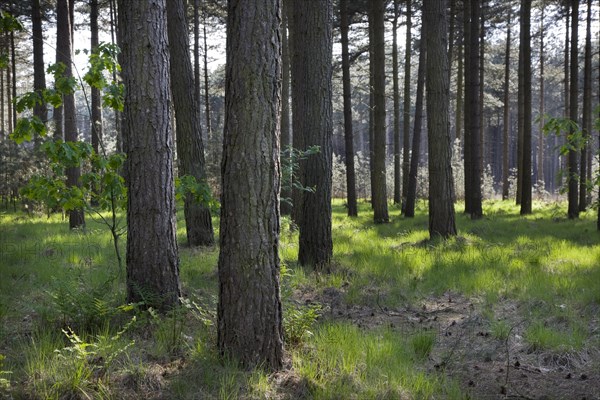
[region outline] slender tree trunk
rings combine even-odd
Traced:
[[[456,138],[459,140],[464,140],[463,130],[464,122],[464,60],[464,55],[463,51],[464,47],[464,42],[462,37],[458,43],[457,68],[457,85],[456,94],[457,98],[456,103],[456,114],[455,118],[456,134]],[[463,147],[464,149],[464,142]]]
[[[127,302],[143,301],[145,305],[165,310],[179,303],[180,292],[173,168],[173,137],[171,123],[171,105],[166,5],[166,0],[137,1],[119,0],[119,34],[122,45],[123,69],[122,74],[125,87],[123,136],[127,157],[127,176],[128,196],[127,219],[128,224],[127,241]]]
[[[282,95],[281,128],[281,144],[280,146],[282,150],[289,149],[292,144],[291,132],[290,107],[290,86],[291,80],[290,73],[290,40],[288,36],[288,32],[289,20],[287,10],[291,0],[282,0],[282,47]],[[291,185],[286,185],[281,191],[281,200],[286,199],[287,201],[280,201],[280,209],[282,215],[290,215],[292,210],[290,202],[292,194]],[[291,157],[287,157],[286,163],[281,163],[287,167],[291,164]],[[290,174],[290,179],[293,179],[293,174]]]
[[[6,84],[7,102],[8,134],[10,135],[13,131],[14,126],[13,115],[13,105],[12,86],[12,82],[14,78],[12,71],[12,67],[9,65],[7,65],[6,72]],[[7,51],[10,51],[10,34],[6,32]]]
[[[5,88],[4,77],[4,73],[0,68],[0,133],[5,134]]]
[[[403,135],[402,180],[402,212],[404,212],[406,205],[406,199],[408,191],[408,181],[410,165],[410,108],[411,103],[410,88],[411,82],[412,30],[412,0],[406,0],[406,35],[405,49],[404,78],[404,87],[403,100],[404,104],[403,111]]]
[[[426,76],[427,96],[427,111],[429,154],[429,228],[430,238],[456,236],[455,216],[453,198],[453,180],[451,162],[451,153],[449,123],[449,84],[447,50],[447,26],[445,2],[435,2],[429,1],[424,3],[424,26],[426,30],[427,64]]]
[[[371,5],[369,19],[369,25],[373,25],[373,42],[369,43],[373,47],[371,63],[373,66],[373,95],[374,102],[373,107],[373,176],[372,197],[375,223],[385,223],[389,222],[387,202],[386,177],[386,112],[385,105],[386,101],[385,94],[385,52],[384,29],[384,19],[385,7],[384,0],[372,0]]]
[[[194,177],[197,182],[207,185],[199,106],[194,97],[194,76],[189,51],[189,41],[187,33],[187,24],[183,0],[170,0],[167,10],[171,81],[171,85],[176,121],[176,142],[180,176],[189,175]],[[206,204],[201,204],[189,193],[184,199],[184,214],[186,222],[187,241],[190,246],[210,246],[214,244],[214,236],[210,210]]]
[[[92,125],[91,134],[91,138],[92,146],[97,155],[99,153],[99,144],[102,139],[103,132],[102,119],[102,104],[101,93],[98,88],[92,87],[91,90],[91,121]],[[90,20],[91,42],[91,47],[92,51],[95,51],[99,43],[98,32],[98,0],[90,0]]]
[[[209,86],[208,63],[208,56],[207,33],[207,11],[205,8],[203,11],[203,29],[204,59],[204,87],[205,91],[204,95],[205,99],[205,112],[206,126],[207,136],[209,139],[212,135],[212,128],[210,106]]]
[[[544,134],[543,129],[545,122],[544,114],[545,110],[545,55],[544,38],[545,32],[544,19],[545,1],[542,0],[541,9],[540,34],[540,71],[539,69],[540,77],[540,87],[539,122],[539,129],[537,163],[537,169],[538,173],[537,176],[538,182],[542,182],[542,189],[546,189],[546,184],[544,162]]]
[[[226,87],[226,106],[222,171],[222,196],[219,268],[218,342],[220,353],[238,359],[245,368],[260,366],[276,370],[283,366],[283,336],[279,273],[279,187],[280,183],[279,148],[279,118],[281,99],[281,39],[280,35],[281,5],[280,0],[228,0]]]
[[[393,36],[392,45],[392,64],[393,70],[392,74],[393,86],[394,122],[393,140],[394,146],[394,204],[402,204],[401,197],[402,185],[401,170],[401,150],[400,117],[399,71],[397,33],[399,16],[400,12],[400,0],[394,0]]]
[[[509,93],[510,83],[510,61],[511,39],[511,11],[509,8],[509,12],[507,24],[507,33],[506,40],[504,80],[503,89],[504,94],[503,115],[503,143],[502,152],[503,156],[502,171],[502,180],[503,184],[502,189],[502,199],[507,200],[509,196],[509,148],[510,116],[510,97]]]
[[[520,25],[520,60],[523,70],[523,77],[520,81],[519,94],[523,99],[523,144],[522,177],[521,204],[520,215],[532,214],[532,184],[531,180],[532,174],[532,104],[531,81],[532,77],[531,64],[531,36],[530,32],[531,8],[531,0],[521,0]]]
[[[449,28],[448,51],[448,68],[449,82],[451,82],[452,71],[453,57],[455,43],[456,25],[455,26],[456,20],[456,0],[450,0],[450,13],[448,17],[449,21]]]
[[[11,59],[12,79],[12,100],[17,99],[17,86],[16,63],[16,59],[14,31],[10,31],[10,43]],[[17,111],[14,105],[10,108],[12,108],[12,112],[13,130],[16,125],[17,121]]]
[[[40,0],[31,0],[32,20],[33,53],[34,81],[34,91],[41,94],[42,91],[46,89],[45,71],[43,45],[43,34],[42,19],[40,7]],[[46,103],[35,105],[33,112],[35,116],[46,122],[48,118],[46,105]]]
[[[415,214],[415,210],[417,186],[417,178],[420,155],[421,135],[422,131],[423,113],[423,101],[425,86],[425,79],[427,59],[427,52],[426,35],[427,29],[424,22],[421,31],[421,35],[419,47],[419,60],[415,108],[414,125],[410,167],[408,189],[406,200],[405,216],[412,218]]]
[[[343,87],[344,117],[345,155],[347,190],[348,216],[358,216],[357,206],[356,183],[354,158],[353,128],[350,71],[350,67],[348,43],[349,18],[348,11],[348,0],[340,0],[340,18],[341,22],[340,26],[341,34],[342,56]],[[399,138],[395,135],[396,144]]]
[[[199,14],[200,0],[193,0],[193,21],[194,43],[194,97],[199,111],[200,110],[201,98],[201,89],[200,66],[200,44],[199,21]]]
[[[570,81],[569,104],[569,118],[573,121],[578,121],[578,28],[579,6],[579,0],[571,0],[571,30]],[[578,186],[579,167],[578,162],[579,151],[572,149],[568,153],[568,219],[574,219],[579,217]],[[576,132],[570,131],[568,141]]]
[[[481,174],[485,169],[485,161],[484,161],[486,154],[485,130],[484,103],[484,89],[485,67],[485,20],[486,0],[481,0],[480,11],[481,15],[480,19],[479,40],[479,98],[479,116],[480,120],[479,125],[479,169]]]
[[[117,44],[118,40],[115,36],[119,37],[118,33],[115,35],[117,28],[117,8],[115,0],[109,0],[110,24],[111,41],[112,45]],[[124,152],[122,129],[122,114],[120,111],[114,110],[115,121],[116,139],[116,152]],[[112,78],[115,83],[117,80],[117,74],[114,69],[112,73]],[[120,64],[122,59],[122,53],[118,56]]]
[[[320,152],[300,162],[299,178],[301,184],[305,187],[315,188],[314,192],[303,191],[299,224],[299,250],[298,259],[300,264],[313,266],[317,270],[329,268],[333,249],[331,226],[332,142],[332,44],[333,5],[331,0],[318,0],[314,7],[306,7],[303,2],[294,2],[294,21],[293,46],[294,54],[292,62],[293,128],[294,136],[303,136],[303,150],[315,145],[319,146]]]
[[[592,65],[591,60],[592,56],[591,41],[591,15],[592,13],[591,0],[587,0],[586,36],[585,44],[583,102],[583,110],[582,123],[584,144],[581,150],[581,166],[579,188],[579,211],[584,212],[587,207],[587,184],[588,168],[587,170],[589,148],[588,143],[591,137],[592,123],[592,107],[591,103],[592,93]]]
[[[480,158],[481,154],[480,132],[479,77],[479,73],[468,73],[465,78],[465,102],[469,109],[465,111],[465,212],[471,215],[472,219],[479,219],[483,216],[482,206]],[[479,39],[480,3],[476,0],[466,0],[465,5],[465,70],[470,71],[479,71]]]

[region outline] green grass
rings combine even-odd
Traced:
[[[86,232],[70,232],[61,216],[31,217],[18,213],[0,212],[0,354],[5,357],[0,367],[0,398],[5,390],[16,398],[64,398],[70,396],[129,399],[162,395],[173,399],[213,398],[224,399],[277,397],[284,398],[465,398],[467,392],[441,373],[427,372],[426,363],[436,345],[436,332],[398,328],[360,328],[349,321],[332,320],[326,311],[293,303],[294,293],[320,293],[329,288],[336,288],[347,306],[400,309],[405,306],[419,306],[424,299],[450,292],[478,300],[493,338],[504,341],[513,333],[510,329],[520,320],[524,339],[532,351],[570,352],[600,346],[600,336],[591,327],[600,308],[600,235],[595,228],[595,212],[583,213],[578,221],[566,221],[564,204],[534,204],[534,215],[521,217],[512,202],[486,202],[482,221],[474,221],[460,213],[462,205],[456,205],[459,236],[446,241],[428,240],[426,204],[419,201],[416,218],[403,218],[396,207],[390,207],[390,224],[374,225],[369,204],[361,203],[358,218],[347,218],[341,201],[333,202],[334,261],[331,274],[317,274],[296,264],[298,234],[284,217],[281,231],[282,287],[287,335],[294,338],[287,348],[290,366],[288,384],[260,370],[251,372],[240,369],[233,360],[224,360],[217,354],[215,321],[218,287],[217,273],[218,247],[194,250],[185,245],[185,227],[179,210],[180,274],[187,303],[165,317],[125,306],[124,272],[118,269],[110,237],[104,227],[89,220]],[[70,326],[90,351],[101,349],[112,360],[107,366],[97,356],[78,358],[68,347],[74,347],[61,330]],[[509,300],[519,305],[513,321],[495,317],[494,305]],[[113,349],[105,342],[127,326]]]

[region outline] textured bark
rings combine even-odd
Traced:
[[[10,89],[12,95],[12,99],[17,99],[17,85],[16,62],[16,53],[15,38],[14,31],[10,31],[10,43],[11,61],[11,65],[10,67],[12,71],[12,85]],[[13,130],[16,125],[17,121],[17,111],[14,105],[11,108],[12,112]]]
[[[429,146],[429,229],[430,237],[447,237],[456,235],[455,217],[452,190],[453,184],[449,124],[449,83],[447,49],[447,26],[445,2],[439,2],[425,1],[424,6],[424,25],[426,30],[427,64],[426,74],[428,138]]]
[[[592,107],[591,103],[592,93],[592,65],[591,60],[592,56],[591,39],[591,17],[592,11],[591,4],[591,0],[587,0],[586,36],[585,41],[584,71],[583,92],[583,109],[582,122],[584,145],[581,150],[579,194],[579,211],[584,212],[587,207],[587,183],[588,170],[587,166],[589,149],[588,142],[591,136],[592,126]]]
[[[167,17],[170,59],[171,87],[174,105],[176,124],[176,146],[179,164],[179,174],[193,176],[197,182],[206,183],[206,177],[204,151],[200,118],[199,106],[194,97],[194,78],[189,49],[189,39],[187,33],[187,24],[183,0],[170,0],[167,9]],[[187,241],[190,246],[209,246],[214,244],[214,236],[210,208],[200,203],[189,193],[184,200],[184,213],[186,224]]]
[[[484,159],[485,155],[485,146],[484,103],[484,94],[485,62],[485,20],[486,0],[480,0],[481,3],[480,8],[479,48],[479,116],[480,120],[479,125],[479,169],[480,173],[483,173],[485,165]]]
[[[417,176],[420,157],[420,151],[423,115],[423,102],[425,86],[425,79],[427,59],[426,29],[424,20],[421,30],[421,35],[419,49],[419,61],[417,83],[417,89],[415,107],[414,127],[410,165],[408,189],[406,198],[405,217],[414,217],[415,211],[417,184]]]
[[[403,100],[404,104],[403,111],[403,151],[402,174],[402,204],[401,208],[403,212],[406,204],[406,196],[408,192],[408,180],[410,164],[410,110],[411,98],[410,94],[411,74],[411,64],[412,28],[412,7],[411,0],[407,0],[406,21],[405,63],[404,68],[404,79]]]
[[[33,50],[34,84],[34,91],[40,93],[46,89],[43,43],[43,36],[42,17],[40,7],[40,0],[31,0]],[[42,121],[46,122],[48,118],[46,103],[35,105],[33,112],[35,116],[39,117]]]
[[[532,210],[532,103],[532,90],[531,47],[531,35],[530,31],[531,25],[531,0],[521,0],[520,25],[520,62],[522,65],[522,79],[520,79],[519,94],[523,100],[522,115],[523,123],[523,149],[522,172],[521,205],[520,215],[531,214]]]
[[[9,66],[7,66],[6,71],[6,86],[7,100],[6,104],[7,106],[8,134],[10,135],[13,131],[14,127],[13,112],[13,104],[12,87],[12,83],[14,78],[14,74],[12,74],[12,68]],[[7,42],[7,51],[10,51],[10,34],[7,32],[5,37]]]
[[[311,265],[318,269],[328,268],[332,255],[331,211],[332,153],[332,0],[318,0],[313,7],[306,7],[305,2],[295,1],[293,10],[294,20],[292,75],[293,128],[294,136],[302,136],[302,149],[317,145],[320,149],[319,153],[311,156],[307,159],[300,162],[299,178],[302,186],[315,188],[314,193],[303,191],[302,196],[299,224],[299,253],[298,258],[301,265]]]
[[[122,76],[126,88],[123,133],[126,153],[128,197],[127,218],[128,225],[127,248],[127,302],[144,301],[146,305],[166,310],[178,303],[180,294],[178,251],[176,239],[176,226],[173,169],[173,142],[171,125],[169,63],[165,0],[134,1],[119,0],[119,34],[122,45],[123,67]]]
[[[103,130],[102,123],[102,102],[100,89],[93,87],[91,89],[91,121],[92,125],[91,136],[92,146],[97,155],[99,152],[99,144],[102,139]],[[91,48],[93,52],[96,49],[99,43],[98,32],[98,0],[90,0],[90,20],[91,42]]]
[[[509,12],[507,24],[506,49],[505,52],[503,93],[503,130],[502,161],[502,199],[507,200],[509,196],[509,150],[510,114],[510,95],[509,91],[510,85],[510,62],[511,40],[511,10],[509,7]]]
[[[384,24],[385,0],[372,0],[370,4],[369,23],[373,30],[373,41],[369,44],[372,48],[370,64],[372,65],[373,91],[373,172],[372,200],[375,223],[385,223],[389,222],[387,202],[386,175],[386,121],[385,72],[385,55]]]
[[[193,55],[194,53],[194,96],[198,109],[199,109],[201,102],[201,89],[200,66],[200,44],[199,21],[199,12],[200,0],[193,0],[193,24],[194,46]]]
[[[571,32],[570,75],[569,108],[569,118],[573,121],[578,121],[578,90],[579,86],[578,81],[578,28],[579,6],[579,0],[571,0]],[[574,149],[570,149],[568,155],[568,219],[574,219],[579,217],[578,184],[579,167],[578,162],[579,152]],[[572,136],[575,132],[571,131],[568,136]]]
[[[57,0],[57,61],[63,63],[66,67],[64,74],[67,78],[73,76],[72,69],[72,48],[71,25],[69,4],[69,0]],[[77,124],[75,102],[74,94],[63,94],[64,140],[74,142],[78,140]],[[83,227],[85,224],[83,210],[71,210],[69,213],[69,226],[71,229]],[[66,169],[67,183],[68,187],[76,186],[80,185],[80,167],[70,167]]]
[[[205,8],[203,11],[203,35],[204,53],[203,57],[204,65],[204,90],[205,112],[206,126],[207,136],[209,139],[212,135],[211,115],[210,108],[209,83],[208,68],[208,55],[207,32],[207,20],[206,16],[207,12]]]
[[[401,146],[400,123],[401,114],[400,104],[399,81],[398,49],[397,38],[397,33],[400,8],[400,0],[394,0],[393,36],[392,45],[392,64],[393,70],[392,74],[393,86],[393,96],[394,118],[393,133],[394,155],[394,204],[401,204],[401,193],[402,189],[401,185],[402,181],[401,172]]]
[[[340,0],[340,21],[342,56],[343,88],[344,137],[345,139],[345,157],[346,175],[348,216],[358,216],[354,157],[353,129],[350,73],[350,67],[348,37],[349,24],[348,5],[348,0]],[[399,138],[395,132],[395,143],[398,144]],[[397,75],[395,75],[395,84],[397,87]],[[394,53],[397,54],[396,46],[394,45]],[[395,124],[398,124],[398,120],[395,120]],[[396,36],[394,30],[394,37]],[[397,157],[396,160],[399,165]]]
[[[480,78],[479,73],[468,73],[465,77],[465,148],[464,155],[465,177],[465,212],[471,215],[473,219],[481,218],[483,214],[482,209],[481,177],[480,162],[481,155],[480,130],[480,96],[479,92]],[[479,36],[480,4],[478,0],[466,0],[465,5],[465,71],[479,71]]]
[[[124,152],[123,148],[122,123],[122,114],[120,111],[114,110],[116,138],[116,152]],[[109,0],[110,25],[111,41],[112,45],[117,44],[118,39],[115,38],[115,32],[117,29],[117,8],[115,0]],[[112,76],[113,81],[117,81],[117,71],[113,69]],[[122,64],[122,53],[119,53],[118,58],[119,63]]]
[[[462,141],[464,141],[464,71],[464,38],[462,38],[458,44],[457,67],[457,86],[456,93],[457,93],[455,122],[456,128],[456,138]],[[463,143],[463,149],[464,147],[464,142]]]
[[[226,107],[222,171],[222,196],[219,269],[218,344],[221,353],[238,359],[243,366],[250,368],[260,365],[272,369],[279,369],[282,365],[283,342],[282,313],[279,290],[279,189],[280,181],[279,158],[279,125],[281,78],[281,39],[280,35],[281,11],[280,0],[229,0],[228,8],[226,83]]]

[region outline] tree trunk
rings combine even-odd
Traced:
[[[399,14],[400,2],[399,0],[394,0],[394,14],[392,31],[393,29],[392,52],[392,64],[393,70],[392,74],[393,86],[394,122],[393,132],[394,154],[394,204],[401,204],[401,185],[402,181],[401,174],[401,147],[400,124],[400,104],[399,81],[399,72],[397,34]]]
[[[222,171],[222,196],[219,268],[218,343],[220,353],[238,359],[244,367],[263,366],[270,369],[278,369],[282,367],[283,348],[282,310],[279,292],[279,188],[280,183],[279,154],[279,125],[281,78],[281,39],[279,30],[281,21],[280,0],[228,0],[226,87],[226,106]]]
[[[510,96],[509,92],[510,84],[510,61],[511,39],[511,17],[512,11],[509,7],[509,12],[507,24],[506,49],[505,52],[504,79],[503,90],[504,94],[503,115],[503,143],[502,152],[503,156],[502,173],[502,180],[503,184],[502,189],[502,199],[507,200],[509,196],[509,148],[510,116]]]
[[[13,115],[13,105],[12,86],[12,82],[15,78],[12,73],[12,67],[9,65],[7,65],[6,72],[6,81],[7,103],[7,110],[8,134],[10,135],[13,131],[14,126]],[[7,47],[7,52],[10,51],[10,35],[7,31],[6,35]]]
[[[99,153],[99,144],[102,139],[103,132],[102,119],[102,102],[101,93],[98,88],[92,87],[91,90],[91,124],[92,122],[91,138],[92,146],[97,155]],[[95,51],[99,43],[98,32],[98,0],[90,0],[90,20],[91,42],[91,47],[92,51]]]
[[[205,100],[205,114],[206,124],[207,138],[210,138],[212,135],[212,130],[210,106],[209,86],[208,63],[208,56],[207,33],[207,11],[205,8],[203,11],[203,33],[204,55],[203,59],[204,63],[204,84],[205,94],[204,92]]]
[[[344,119],[345,157],[347,188],[347,196],[348,216],[358,216],[357,204],[356,185],[354,159],[353,126],[352,115],[351,85],[350,78],[350,67],[348,43],[349,18],[347,6],[349,0],[340,0],[340,18],[341,22],[340,26],[341,34],[342,56],[343,87]],[[396,144],[399,138],[395,135]],[[397,78],[394,83],[397,84]],[[398,50],[395,50],[396,55]]]
[[[571,0],[571,32],[570,75],[569,110],[569,118],[573,121],[578,121],[578,28],[579,6],[579,0]],[[578,160],[579,152],[572,148],[568,153],[568,219],[574,219],[579,217],[578,188],[578,183],[579,169]],[[576,133],[572,130],[569,134],[568,141]]]
[[[541,9],[540,32],[540,79],[540,90],[539,97],[540,95],[539,112],[539,132],[538,143],[537,166],[537,177],[538,183],[542,181],[542,189],[546,189],[546,184],[544,162],[544,134],[543,129],[545,122],[544,114],[545,110],[545,57],[544,36],[545,32],[544,17],[545,1],[542,0]]]
[[[34,84],[34,91],[41,94],[42,91],[46,89],[43,43],[43,36],[42,17],[40,7],[40,0],[31,0],[32,24],[33,50]],[[33,114],[45,122],[46,122],[48,118],[47,108],[45,103],[34,106]]]
[[[532,184],[531,180],[532,174],[532,98],[531,81],[532,77],[531,64],[531,35],[530,30],[531,26],[530,22],[531,18],[531,0],[521,0],[520,25],[520,60],[523,70],[523,77],[519,82],[523,84],[519,86],[519,97],[522,91],[523,105],[523,147],[521,204],[520,215],[532,214]]]
[[[421,28],[421,35],[419,47],[419,61],[417,83],[417,89],[415,107],[414,127],[409,175],[408,191],[406,197],[405,217],[414,217],[415,213],[416,196],[417,188],[417,178],[420,155],[420,149],[422,128],[423,116],[423,101],[425,86],[425,79],[427,59],[426,32],[425,21]]]
[[[465,173],[465,212],[471,215],[474,220],[482,217],[482,204],[480,160],[481,156],[480,129],[480,112],[479,73],[470,73],[465,75],[465,105],[469,107],[465,111],[465,149],[464,153]],[[465,0],[465,71],[479,71],[479,36],[480,4],[478,0]]]
[[[373,42],[369,43],[372,48],[372,56],[370,63],[373,67],[373,177],[372,198],[374,213],[374,223],[385,223],[389,222],[387,202],[386,177],[386,120],[385,73],[385,52],[384,29],[384,19],[385,7],[384,0],[372,0],[370,3],[369,25],[372,25],[373,31]]]
[[[281,150],[289,149],[292,144],[291,134],[290,105],[290,85],[291,81],[290,74],[290,40],[288,36],[288,28],[289,20],[287,10],[291,0],[282,0],[282,54],[282,90],[281,123],[281,141],[280,146]],[[292,210],[291,204],[289,202],[292,196],[290,184],[283,188],[282,186],[281,199],[287,199],[287,201],[280,201],[281,215],[290,215]],[[289,166],[292,158],[288,157],[284,165]],[[290,179],[294,178],[290,173]]]
[[[457,69],[457,85],[456,94],[457,98],[456,103],[456,114],[455,118],[456,134],[456,138],[462,141],[464,140],[463,130],[464,122],[464,75],[464,37],[458,42]],[[463,149],[464,147],[464,141],[463,143]]]
[[[194,98],[199,112],[201,101],[201,89],[200,66],[200,45],[199,22],[199,6],[200,0],[193,0],[193,15],[194,55]]]
[[[17,97],[17,89],[16,60],[16,51],[15,44],[14,31],[10,31],[10,42],[11,60],[12,80],[12,98],[14,102]],[[17,121],[17,112],[16,107],[12,104],[12,112],[13,130],[16,125]]]
[[[411,49],[412,43],[412,0],[406,0],[406,22],[405,62],[404,67],[404,87],[403,100],[404,104],[403,111],[403,140],[402,175],[402,203],[401,208],[403,213],[406,206],[406,199],[408,191],[410,160],[410,110],[411,98],[410,94],[411,74],[411,59],[412,53]]]
[[[479,47],[479,116],[480,120],[479,125],[479,169],[480,173],[484,173],[485,165],[484,159],[486,154],[485,150],[486,146],[485,147],[484,101],[484,88],[485,66],[485,12],[486,0],[481,0],[480,11]]]
[[[119,34],[122,45],[123,67],[122,73],[124,84],[127,89],[125,94],[123,135],[127,159],[128,206],[127,211],[128,232],[127,243],[127,302],[142,302],[146,305],[166,310],[178,303],[180,294],[178,251],[176,236],[176,224],[173,167],[173,138],[171,125],[169,63],[165,0],[135,1],[119,0]]]
[[[170,0],[167,9],[167,17],[170,58],[171,85],[176,121],[176,142],[180,176],[187,175],[193,176],[197,182],[206,185],[206,178],[204,150],[200,120],[199,104],[194,99],[194,76],[189,51],[189,39],[187,33],[187,24],[183,0]],[[206,204],[202,204],[189,193],[184,200],[184,213],[186,224],[187,239],[190,246],[210,246],[214,244],[214,237],[210,210]]]
[[[293,12],[294,20],[292,72],[293,78],[292,98],[293,104],[293,127],[294,137],[302,135],[303,150],[315,145],[319,146],[320,152],[300,162],[299,179],[304,187],[315,188],[314,192],[302,191],[302,197],[299,224],[299,249],[298,260],[301,265],[310,265],[318,269],[329,268],[333,248],[331,226],[332,142],[332,31],[333,13],[331,0],[318,0],[318,5],[307,8],[303,2],[295,1]]]
[[[592,14],[591,0],[587,0],[586,36],[585,43],[583,102],[582,130],[584,143],[581,152],[581,166],[579,188],[579,211],[584,212],[587,207],[587,183],[588,168],[587,170],[589,148],[588,143],[591,137],[592,125],[592,107],[591,103],[592,93],[592,65],[591,60],[592,56],[591,41],[591,12]]]
[[[57,0],[57,61],[63,63],[66,68],[64,74],[65,77],[72,77],[72,39],[71,34],[72,30],[70,17],[69,0]],[[76,142],[78,137],[76,111],[74,93],[63,94],[64,141],[69,142]],[[83,210],[71,210],[69,213],[69,226],[71,229],[84,227],[85,223]],[[69,187],[79,186],[80,171],[80,167],[70,167],[66,169],[67,185]]]
[[[428,139],[429,147],[429,228],[430,238],[455,236],[456,232],[453,198],[453,180],[451,164],[451,154],[449,124],[449,83],[447,51],[447,26],[445,2],[435,2],[429,1],[424,3],[424,26],[426,30],[427,66],[426,70]]]
[[[120,111],[114,110],[115,123],[116,139],[116,152],[124,152],[123,146],[122,123],[122,114]],[[115,38],[115,33],[117,26],[117,8],[115,0],[109,0],[110,25],[111,41],[112,44],[118,44],[118,39]],[[116,70],[113,70],[112,75],[113,82],[117,82],[117,74]],[[122,61],[122,53],[119,53],[118,58],[119,63],[123,62]],[[116,36],[119,37],[118,33]]]

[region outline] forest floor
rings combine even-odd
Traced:
[[[285,218],[282,225],[281,246],[286,364],[284,370],[274,374],[240,369],[233,360],[224,360],[216,353],[217,248],[191,249],[185,246],[185,229],[180,215],[178,231],[184,299],[181,307],[164,316],[124,303],[124,272],[116,267],[109,236],[103,226],[90,221],[86,232],[69,232],[65,220],[7,212],[0,214],[0,398],[15,399],[397,399],[600,399],[600,235],[595,228],[595,212],[584,213],[578,221],[567,221],[564,203],[535,203],[533,216],[521,217],[511,202],[486,202],[484,219],[476,222],[457,212],[458,237],[447,241],[428,241],[426,206],[421,202],[415,219],[403,219],[396,208],[390,208],[392,223],[374,226],[368,204],[361,204],[360,217],[349,219],[341,202],[334,203],[334,262],[330,274],[319,273],[297,266],[297,233]]]

